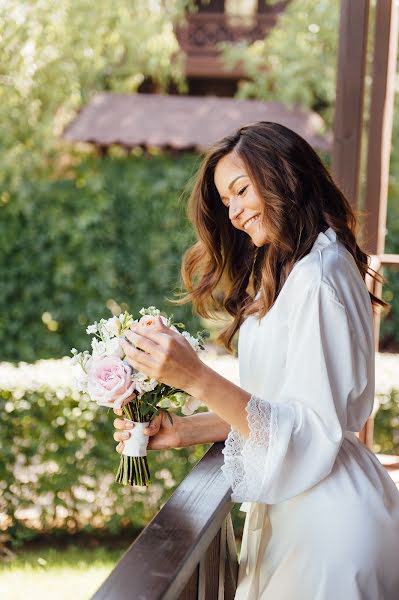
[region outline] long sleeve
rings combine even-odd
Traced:
[[[311,285],[293,300],[288,320],[288,336],[285,368],[281,374],[281,386],[276,398],[252,395],[246,408],[250,434],[248,440],[233,428],[225,442],[223,471],[232,488],[232,502],[250,501],[272,504],[286,500],[310,488],[328,476],[333,467],[345,433],[348,428],[348,414],[354,414],[369,392],[367,388],[370,366],[370,359],[365,348],[361,348],[349,320],[345,306],[339,301],[333,288],[322,281]]]

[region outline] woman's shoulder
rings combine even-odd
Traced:
[[[368,290],[355,261],[352,255],[338,239],[320,248],[316,244],[308,254],[296,263],[292,272],[291,285],[297,294],[301,289],[304,293],[314,287],[328,287],[334,292],[339,302],[345,305],[347,301],[352,299],[353,294],[359,293],[363,296],[368,296]]]
[[[361,275],[354,258],[341,242],[338,240],[321,248],[315,248],[295,265],[292,274],[289,297],[295,301],[309,297],[309,292],[315,290],[320,292],[326,301],[333,301],[335,305],[339,304],[341,308],[345,309],[348,319],[354,331],[358,332],[368,346],[372,341],[373,317],[370,295],[366,285]]]

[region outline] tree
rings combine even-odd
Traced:
[[[335,96],[336,58],[338,37],[339,3],[328,0],[296,0],[289,3],[279,18],[277,25],[264,40],[259,40],[251,44],[224,45],[223,57],[229,67],[241,60],[248,78],[240,83],[238,96],[242,97],[281,101],[288,105],[297,104],[317,111],[323,116],[329,127],[332,123]]]
[[[106,90],[129,93],[135,92],[145,77],[151,77],[163,90],[171,80],[179,86],[183,84],[183,70],[173,26],[183,15],[190,2],[186,0],[121,0],[117,2],[84,0],[64,0],[60,2],[56,0],[3,0],[0,4],[0,116],[1,127],[0,146],[0,204],[10,201],[13,194],[23,198],[23,180],[47,173],[54,175],[54,162],[62,153],[61,133],[64,126],[94,93]]]

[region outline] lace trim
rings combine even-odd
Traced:
[[[242,501],[241,499],[247,496],[247,485],[244,465],[242,457],[242,452],[245,442],[245,438],[237,431],[232,428],[231,429],[225,442],[225,446],[222,451],[224,458],[224,463],[221,468],[232,489],[231,501],[238,502]]]
[[[270,481],[278,431],[278,410],[276,406],[256,396],[252,395],[246,407],[247,418],[250,434],[248,440],[232,427],[225,444],[223,451],[224,457],[224,464],[221,469],[232,487],[232,501],[236,502],[249,501],[259,501],[263,491]]]

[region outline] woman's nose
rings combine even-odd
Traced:
[[[243,209],[242,205],[241,207],[239,201],[232,199],[229,206],[229,216],[230,220],[233,220],[237,218],[241,213]]]

